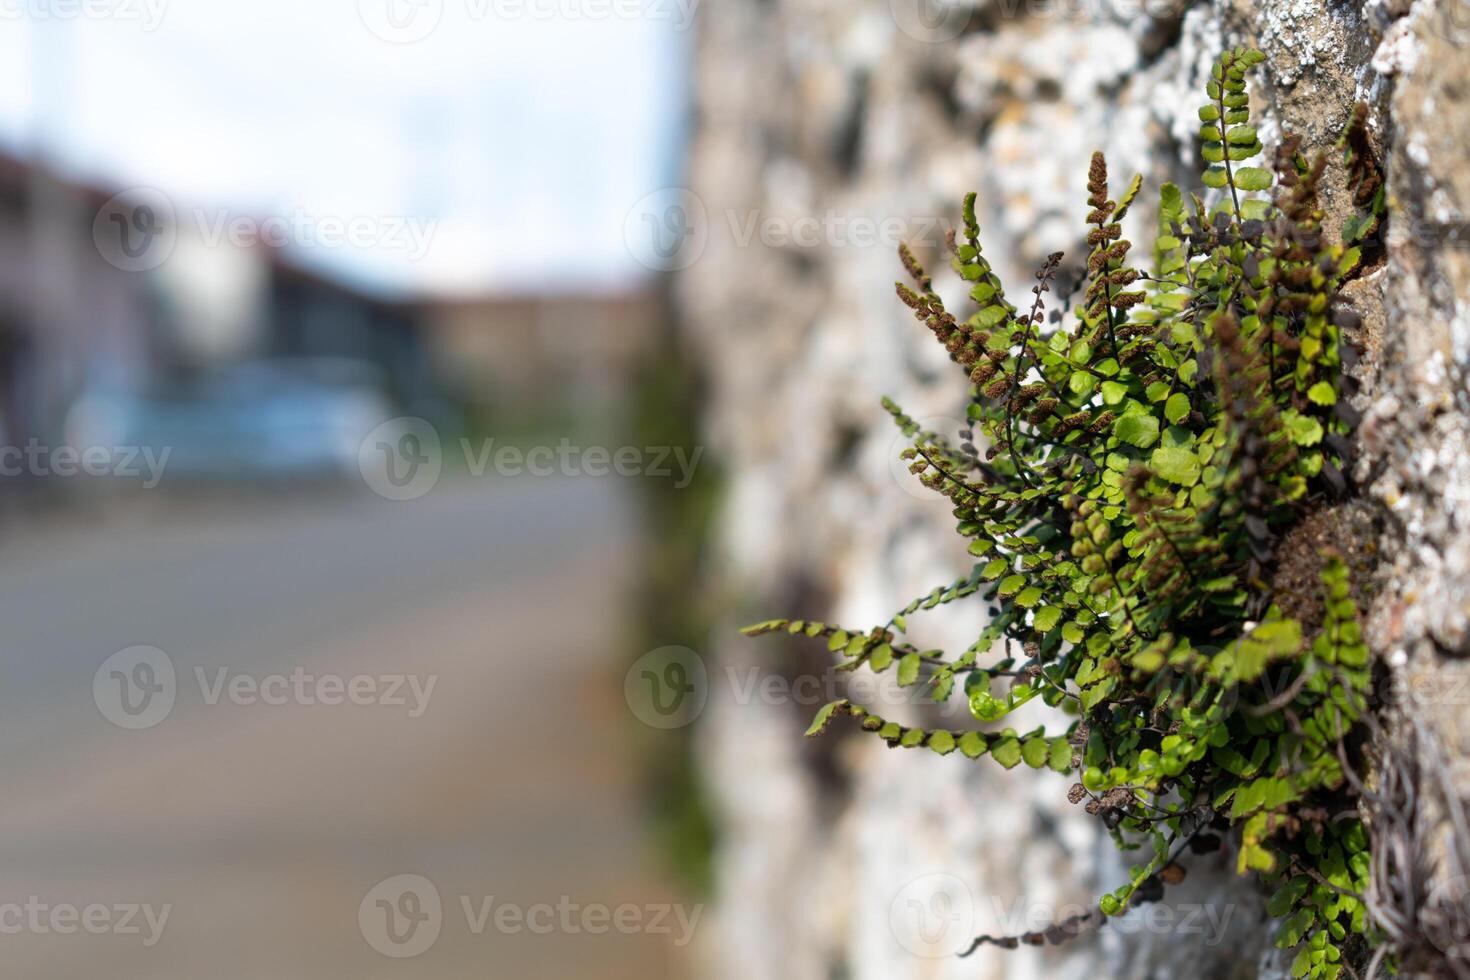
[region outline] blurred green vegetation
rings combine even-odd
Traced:
[[[722,478],[714,461],[705,453],[690,485],[680,490],[669,480],[638,480],[638,501],[646,552],[641,586],[634,601],[630,661],[650,650],[669,645],[685,646],[704,656],[718,601],[705,585],[704,555],[722,489]],[[685,885],[698,895],[708,895],[712,882],[712,856],[716,834],[695,758],[692,727],[674,731],[645,730],[644,757],[646,791],[656,848]],[[633,433],[639,445],[682,447],[691,452],[699,444],[704,385],[672,328],[638,377],[633,402]]]

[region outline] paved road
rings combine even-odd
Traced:
[[[654,874],[640,828],[629,715],[621,700],[621,604],[637,563],[628,507],[610,480],[445,484],[418,502],[390,503],[370,496],[201,504],[159,498],[143,513],[12,533],[0,545],[0,786],[0,974],[25,978],[148,980],[467,978],[654,978],[686,975],[689,949],[676,946],[680,909]],[[116,727],[97,706],[92,679],[106,657],[139,644],[164,650],[177,674],[175,706],[160,723],[142,731]],[[343,694],[313,683],[328,676],[374,678],[359,699],[405,700],[406,704],[301,703]],[[382,880],[407,873],[429,879],[443,907],[434,919],[420,883],[367,894]],[[397,959],[375,951],[364,932],[397,953],[423,940],[413,923],[440,936],[422,955]],[[275,674],[286,676],[285,704],[263,704],[250,687]],[[147,945],[165,905],[172,907],[156,944]],[[671,933],[637,931],[659,915]],[[69,917],[89,915],[97,936]]]

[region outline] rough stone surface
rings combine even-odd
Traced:
[[[898,240],[908,240],[932,268],[964,192],[977,189],[987,254],[1007,281],[1019,285],[1052,249],[1078,256],[1087,155],[1105,149],[1116,182],[1140,170],[1149,189],[1166,180],[1198,187],[1194,111],[1208,66],[1223,45],[1256,44],[1267,54],[1256,96],[1268,147],[1286,127],[1319,147],[1334,142],[1355,98],[1366,98],[1392,193],[1386,264],[1349,287],[1365,352],[1362,484],[1383,509],[1382,563],[1369,631],[1376,650],[1403,676],[1438,679],[1470,674],[1470,407],[1463,371],[1470,354],[1470,256],[1464,242],[1470,197],[1470,22],[1463,7],[1423,0],[1170,3],[895,0],[723,0],[701,6],[692,187],[706,211],[709,239],[678,281],[679,308],[711,386],[707,438],[731,476],[712,564],[720,588],[742,598],[729,626],[791,612],[865,626],[969,568],[942,503],[909,481],[896,457],[900,442],[876,401],[885,393],[936,429],[958,429],[964,382],[892,295]],[[710,975],[747,978],[1226,978],[1286,975],[1258,894],[1219,860],[1195,861],[1189,881],[1169,892],[1172,923],[1139,922],[1061,947],[928,958],[904,946],[905,916],[926,914],[939,949],[957,934],[1031,929],[1086,904],[1125,873],[1124,862],[1092,821],[1066,802],[1062,777],[885,748],[872,738],[800,739],[801,728],[823,698],[759,698],[730,680],[789,651],[753,650],[728,628],[713,636],[707,659],[723,665],[699,740],[722,824],[721,891],[711,916]],[[1455,766],[1470,767],[1470,712],[1444,694],[1414,715]],[[973,636],[978,609],[925,618],[934,646]],[[873,692],[888,717],[917,717],[891,693]],[[1134,209],[1130,238],[1146,242],[1147,208]],[[960,882],[937,897],[934,874]],[[1203,922],[1182,923],[1192,904]],[[964,295],[946,278],[946,299]]]

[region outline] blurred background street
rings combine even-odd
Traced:
[[[555,903],[559,896],[607,904],[669,902],[668,885],[649,872],[630,741],[615,637],[635,534],[629,502],[615,482],[565,480],[540,486],[448,484],[408,508],[364,494],[162,508],[80,528],[35,527],[13,537],[0,582],[0,614],[8,625],[0,722],[7,804],[0,812],[0,895],[11,901],[173,904],[162,940],[151,948],[128,936],[6,935],[2,939],[7,975],[33,977],[461,977],[678,976],[681,951],[659,936],[472,935],[458,896]],[[267,676],[299,666],[313,675],[414,675],[438,680],[420,717],[396,706],[208,704],[193,669]],[[435,948],[410,962],[382,958],[358,934],[357,903],[378,880],[406,872],[427,876],[444,895],[446,924]],[[92,703],[92,672],[115,648],[142,642],[166,651],[179,669],[177,702],[167,720],[143,732],[114,728]]]
[[[679,732],[655,741],[624,698],[624,675],[643,651],[679,639],[651,635],[638,610],[681,603],[653,583],[689,577],[648,535],[680,507],[655,502],[700,480],[691,419],[678,414],[687,379],[670,349],[666,286],[624,241],[628,208],[680,172],[688,23],[594,9],[568,16],[481,2],[230,0],[32,0],[0,4],[0,619],[0,787],[0,976],[179,979],[690,977],[703,896],[666,841],[691,839],[649,785],[678,787],[688,751]]]

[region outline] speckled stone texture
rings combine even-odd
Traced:
[[[1369,630],[1377,652],[1402,674],[1470,674],[1470,448],[1463,367],[1470,356],[1470,228],[1470,9],[1462,4],[1235,0],[1193,5],[1161,0],[710,0],[700,10],[692,187],[707,213],[708,244],[676,282],[684,326],[710,379],[707,441],[731,476],[710,566],[719,590],[740,597],[738,610],[703,652],[717,679],[698,739],[724,833],[717,860],[722,884],[706,936],[710,976],[758,980],[956,978],[1235,978],[1284,975],[1259,894],[1218,855],[1192,859],[1190,878],[1144,917],[1066,946],[927,958],[960,932],[1020,932],[1076,910],[1122,879],[1126,864],[1092,820],[1067,803],[1064,777],[885,748],[875,740],[831,735],[817,743],[799,737],[816,704],[752,697],[729,679],[791,658],[795,648],[761,647],[733,635],[739,623],[791,613],[868,626],[970,567],[941,502],[911,481],[895,458],[901,442],[877,402],[885,393],[941,431],[958,429],[965,381],[892,295],[900,237],[934,268],[964,192],[977,189],[986,254],[1016,292],[1050,250],[1078,260],[1088,154],[1103,148],[1116,183],[1141,170],[1147,203],[1162,180],[1198,188],[1195,111],[1208,66],[1222,47],[1252,43],[1269,56],[1254,78],[1263,139],[1270,147],[1286,127],[1319,147],[1335,140],[1356,98],[1365,99],[1392,196],[1385,262],[1350,286],[1365,352],[1362,487],[1387,513],[1373,546],[1382,557]],[[1421,728],[1458,767],[1470,767],[1470,694],[1414,706]],[[963,605],[923,619],[923,642],[963,646],[984,611]],[[880,712],[915,719],[921,709],[879,692]],[[930,945],[916,954],[909,917],[928,915]],[[1149,208],[1134,208],[1128,235],[1148,242]],[[957,303],[964,292],[948,277],[939,288]],[[1456,770],[1451,787],[1470,787],[1470,773]],[[1333,215],[1346,208],[1341,194],[1327,197]]]

